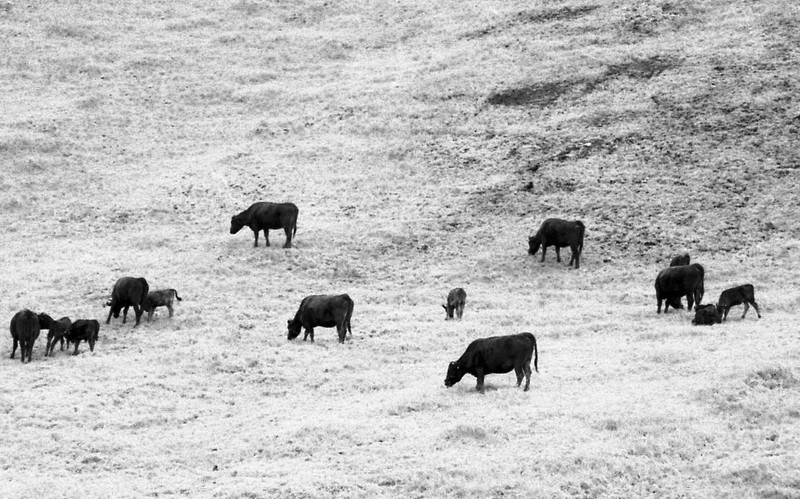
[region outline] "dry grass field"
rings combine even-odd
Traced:
[[[0,345],[0,497],[98,497],[320,498],[325,497],[800,497],[800,276],[800,7],[790,0],[446,1],[262,0],[149,2],[0,0],[0,318],[24,309],[102,321],[96,349],[44,357],[45,331],[38,339],[29,365],[10,359],[10,335]],[[714,302],[724,287],[752,282],[763,317],[734,308],[725,324],[695,328],[687,310],[657,315],[652,281],[673,254],[686,251],[706,268],[706,302]],[[447,367],[473,338],[524,331],[537,335],[541,357],[529,393],[515,387],[514,375],[489,375],[485,394],[476,393],[472,375],[448,390],[442,385]],[[183,299],[171,320],[161,308],[152,323],[106,325],[106,302],[117,277],[145,276],[152,289],[176,288]],[[306,294],[343,292],[354,299],[353,337],[341,346],[333,329],[317,329],[315,343],[286,340],[286,324]],[[252,248],[252,232],[228,233],[230,217],[256,201],[292,201],[301,208],[294,248],[284,251],[282,230],[271,232],[272,247]],[[552,247],[544,264],[527,254],[527,239],[547,216],[583,220],[588,228],[580,271],[556,263]],[[455,285],[467,289],[464,320],[445,322],[441,302]]]

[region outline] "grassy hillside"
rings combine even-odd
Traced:
[[[0,309],[8,319],[21,308],[102,321],[96,351],[43,357],[45,337],[40,335],[30,365],[9,359],[10,337],[0,349],[0,489],[9,497],[641,497],[799,497],[800,348],[796,331],[800,222],[798,133],[800,129],[800,8],[786,1],[446,2],[252,1],[0,2],[0,263]],[[724,325],[696,329],[687,310],[656,316],[653,279],[672,254],[687,251],[706,268],[706,302],[713,302],[725,286],[753,282],[763,318],[734,309]],[[446,368],[475,337],[530,331],[540,340],[540,370],[527,394],[514,387],[514,374],[488,376],[486,394],[476,394],[471,376],[449,390],[442,386]],[[153,289],[175,287],[183,298],[171,320],[161,310],[152,324],[106,324],[104,304],[117,277],[145,276]],[[340,346],[333,330],[317,329],[315,344],[286,340],[286,323],[306,294],[348,292],[355,302],[352,340]],[[294,249],[282,250],[284,234],[272,231],[270,248],[252,248],[252,233],[227,234],[231,216],[259,200],[292,201],[301,208]],[[583,220],[588,228],[580,271],[562,265],[527,255],[527,239],[547,216]],[[440,304],[455,285],[468,291],[464,321],[446,323]]]

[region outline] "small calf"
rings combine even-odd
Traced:
[[[175,289],[166,289],[149,292],[142,305],[143,311],[147,312],[147,322],[151,321],[156,307],[166,306],[169,312],[169,317],[173,318],[173,304],[175,299],[182,301]]]
[[[465,305],[466,293],[464,289],[459,287],[460,288],[455,288],[450,291],[447,297],[447,301],[446,305],[442,305],[446,312],[446,320],[454,318],[454,311],[459,320],[462,318]]]
[[[744,311],[742,317],[744,319],[749,309],[750,304],[754,307],[759,318],[761,318],[758,306],[754,299],[754,287],[750,284],[746,284],[724,290],[721,294],[718,301],[717,306],[722,317],[722,321],[726,319],[730,308],[737,305],[744,304]]]
[[[721,315],[716,305],[712,304],[707,304],[705,305],[701,305],[696,308],[695,316],[691,323],[695,325],[706,325],[721,324]]]
[[[60,342],[60,348],[62,352],[64,349],[64,341],[72,323],[68,317],[63,317],[56,321],[52,321],[49,328],[45,353],[45,356],[51,356],[56,343]]]
[[[88,342],[92,353],[95,344],[98,338],[99,330],[99,322],[96,320],[86,320],[80,319],[71,324],[66,335],[67,342],[75,344],[73,355],[77,355],[80,341],[84,340]]]

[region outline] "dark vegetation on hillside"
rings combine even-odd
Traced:
[[[762,241],[800,237],[800,189],[800,154],[797,147],[800,128],[800,74],[792,64],[800,55],[800,24],[795,10],[773,10],[753,14],[749,35],[755,37],[752,50],[731,52],[724,43],[706,50],[691,50],[679,42],[719,19],[719,12],[699,12],[687,3],[663,2],[658,10],[631,7],[620,23],[618,40],[608,40],[605,54],[629,53],[632,40],[651,50],[622,60],[569,59],[574,66],[554,75],[531,71],[530,81],[504,85],[487,95],[472,119],[477,131],[472,135],[452,136],[449,144],[438,141],[429,153],[473,169],[517,172],[517,181],[480,191],[468,204],[473,211],[520,216],[531,230],[545,217],[583,218],[587,223],[587,241],[608,254],[632,253],[651,260],[666,251],[688,248],[704,251],[737,251]],[[602,6],[588,5],[520,12],[504,22],[469,34],[466,38],[514,35],[527,29],[546,29],[567,44],[567,36],[556,21],[581,18],[588,24],[604,22]],[[507,132],[499,125],[488,133],[480,129],[481,118],[489,112],[494,122],[541,124],[534,133]],[[516,194],[520,188],[529,194],[523,201]]]

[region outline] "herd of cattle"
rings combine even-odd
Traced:
[[[688,253],[674,258],[669,267],[659,272],[655,282],[657,313],[661,314],[661,307],[679,309],[683,308],[681,301],[685,295],[689,311],[695,306],[694,324],[717,324],[725,320],[731,307],[744,303],[743,319],[751,304],[761,318],[751,283],[724,290],[716,304],[701,304],[704,293],[704,269],[699,263],[692,264]],[[449,364],[444,386],[451,387],[469,373],[477,378],[477,389],[482,391],[485,375],[515,371],[519,387],[524,376],[526,382],[524,390],[530,389],[531,359],[538,373],[538,349],[535,337],[528,333],[475,339],[470,343],[462,356]],[[77,355],[79,342],[87,341],[92,352],[99,333],[99,321],[82,319],[72,322],[67,316],[55,321],[45,313],[35,313],[26,309],[13,315],[10,328],[13,341],[12,360],[19,344],[23,363],[31,360],[33,345],[41,330],[48,330],[45,356],[52,355],[57,342],[64,350],[64,343],[75,343],[73,355]],[[336,327],[339,343],[344,343],[348,332],[352,337],[351,324],[354,302],[347,294],[335,295],[313,295],[303,298],[293,319],[288,321],[288,339],[293,340],[304,330],[304,342],[308,337],[314,342],[314,327]],[[135,327],[139,325],[141,317],[146,311],[150,322],[157,307],[166,307],[172,318],[174,300],[182,301],[175,289],[151,291],[145,278],[123,277],[116,282],[106,306],[110,307],[106,324],[122,312],[124,324],[130,307],[135,311]],[[259,232],[263,230],[266,243],[269,247],[269,229],[283,229],[287,238],[283,248],[289,248],[297,229],[298,207],[291,203],[258,202],[231,218],[230,234],[235,234],[247,225],[254,233],[254,246],[258,245]],[[529,255],[535,255],[541,247],[543,263],[549,245],[555,248],[557,261],[561,263],[560,248],[570,247],[572,254],[568,265],[579,269],[584,240],[585,226],[581,221],[547,219],[529,240]],[[466,291],[461,287],[450,290],[445,305],[446,319],[462,318],[466,302]]]

